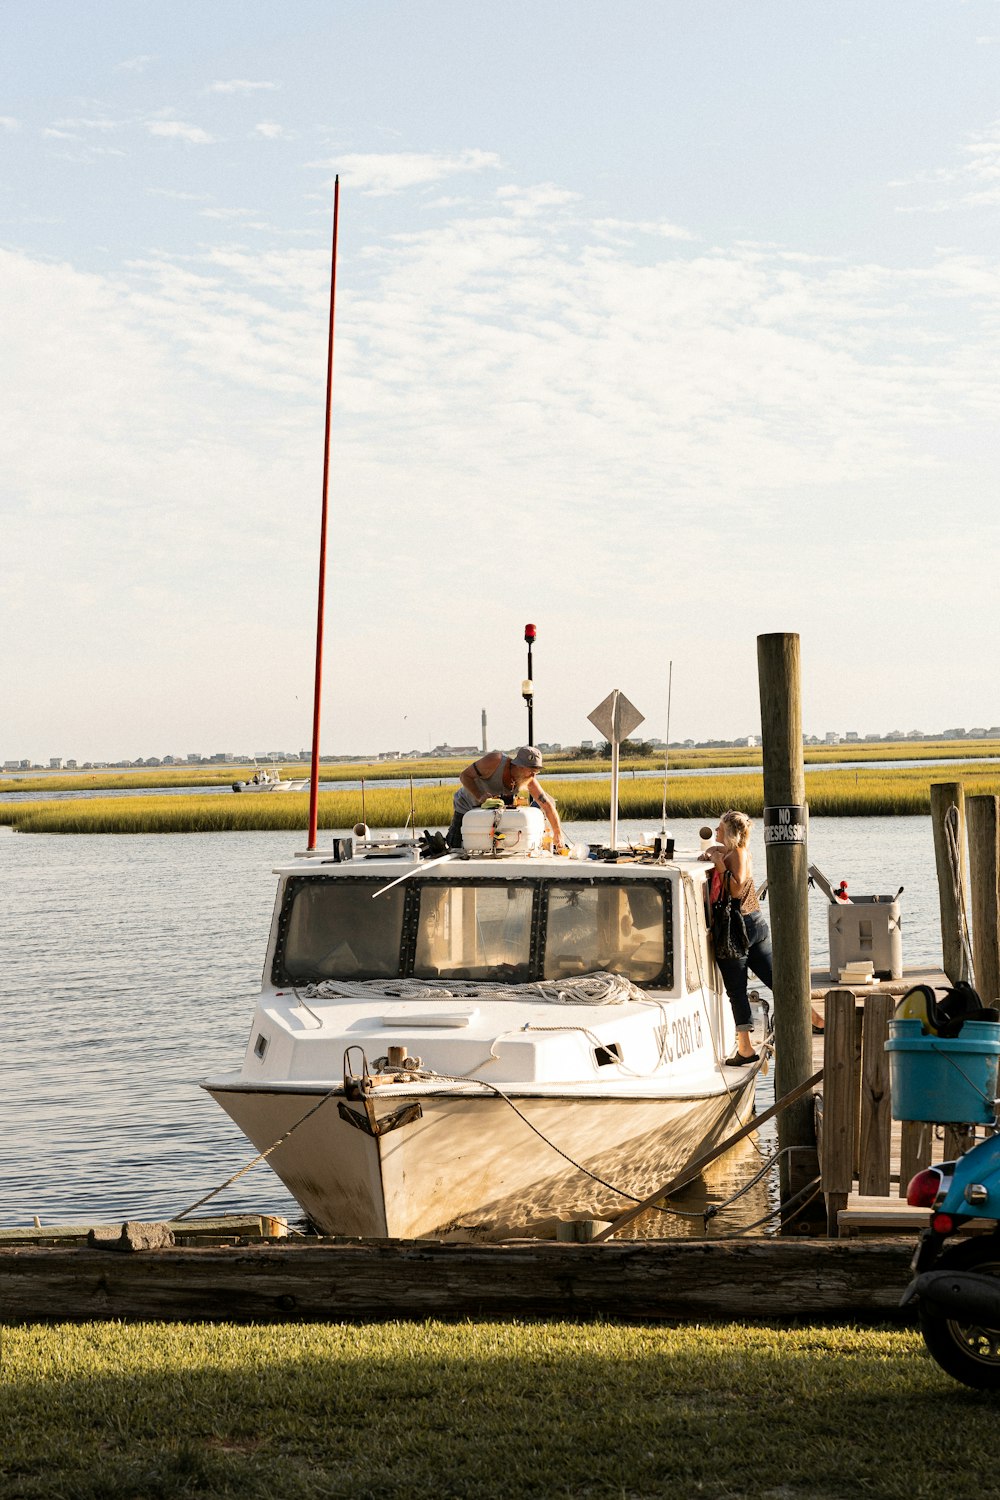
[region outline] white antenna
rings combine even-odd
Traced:
[[[666,741],[661,826],[660,834],[666,836],[666,814],[667,784],[669,757],[671,707],[672,687],[672,658],[669,664]]]
[[[644,717],[618,689],[614,689],[587,718],[611,745],[612,755],[609,846],[613,851],[617,846],[618,794],[619,772],[619,743],[644,721]]]

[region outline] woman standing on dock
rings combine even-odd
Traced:
[[[723,896],[726,882],[733,899],[739,902],[749,941],[748,954],[742,958],[717,959],[736,1023],[737,1051],[727,1062],[727,1066],[743,1066],[759,1060],[751,1040],[752,1018],[748,995],[748,971],[752,970],[767,988],[772,988],[772,958],[769,929],[761,911],[752,872],[752,864],[748,843],[752,820],[744,813],[730,809],[721,816],[715,835],[717,842],[708,847],[703,857],[714,864],[714,872],[711,881],[711,897],[713,904]]]

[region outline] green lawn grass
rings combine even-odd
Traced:
[[[0,1492],[8,1500],[143,1500],[179,1496],[239,1496],[246,1500],[317,1500],[321,1497],[690,1496],[780,1500],[880,1496],[911,1500],[979,1500],[997,1493],[996,1399],[970,1394],[939,1372],[914,1331],[889,1328],[476,1323],[258,1327],[98,1324],[0,1330]]]

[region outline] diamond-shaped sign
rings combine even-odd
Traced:
[[[644,720],[644,716],[618,689],[614,689],[587,718],[609,743],[619,744],[633,732]]]

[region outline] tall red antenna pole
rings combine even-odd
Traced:
[[[311,763],[308,850],[313,851],[316,847],[318,811],[319,751],[326,562],[331,431],[337,255],[339,212],[339,174],[335,179],[329,317],[325,430],[320,547],[318,586],[314,700]]]

